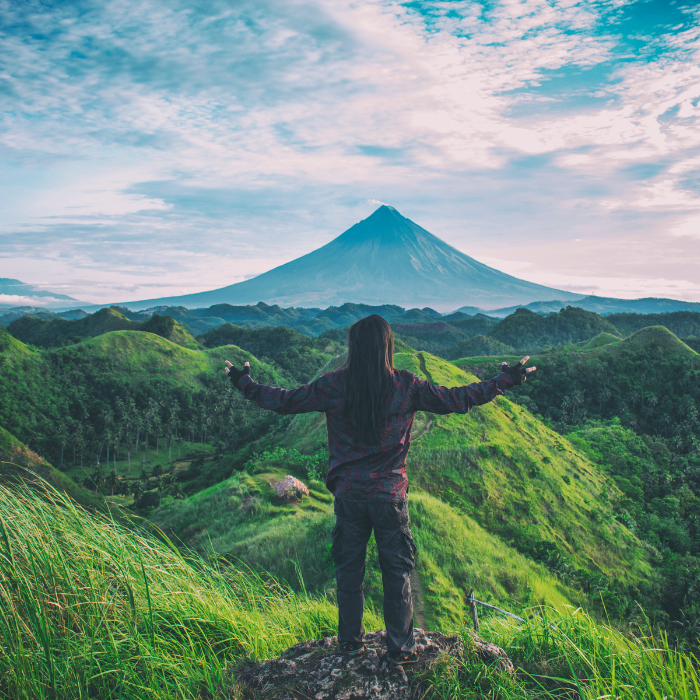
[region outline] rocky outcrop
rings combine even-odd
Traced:
[[[495,663],[505,672],[513,672],[512,664],[502,649],[481,639],[475,635],[471,635],[466,649],[461,637],[448,637],[415,629],[415,636],[419,658],[418,663],[405,666],[397,666],[389,661],[386,654],[386,635],[384,630],[365,636],[365,651],[354,655],[339,653],[336,636],[297,644],[283,653],[280,658],[251,667],[234,669],[233,678],[235,689],[230,697],[236,700],[270,699],[281,700],[296,700],[302,698],[317,700],[410,700],[423,696],[421,679],[427,670],[441,663],[453,663],[463,658],[465,654],[473,654],[487,663]]]
[[[305,484],[291,475],[287,475],[279,481],[274,484],[275,491],[278,497],[288,500],[294,498],[301,500],[302,496],[309,496],[309,490]]]

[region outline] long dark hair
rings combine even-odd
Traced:
[[[344,391],[343,420],[360,443],[367,444],[378,444],[386,427],[388,406],[393,390],[393,357],[394,341],[391,326],[379,315],[372,315],[358,321],[351,326],[348,333],[348,358],[344,368]]]

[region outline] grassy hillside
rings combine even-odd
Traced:
[[[335,634],[338,612],[328,600],[294,592],[270,579],[215,559],[204,560],[154,536],[122,527],[107,518],[91,516],[51,490],[42,497],[27,491],[11,491],[0,485],[0,695],[25,700],[54,697],[67,699],[121,697],[136,700],[191,700],[215,697],[241,698],[229,671],[234,664],[272,658],[296,642]],[[516,664],[516,675],[502,675],[471,656],[465,663],[437,665],[426,678],[425,699],[486,697],[528,700],[568,697],[592,698],[615,697],[637,700],[660,697],[689,700],[700,692],[695,658],[670,649],[663,638],[626,638],[609,627],[597,624],[579,610],[560,613],[548,611],[546,619],[522,626],[492,618],[482,627],[481,635],[503,646]],[[379,618],[367,609],[364,622],[369,632],[382,627]]]
[[[8,327],[9,334],[25,343],[43,347],[58,347],[82,341],[87,338],[95,337],[113,331],[129,330],[153,333],[185,347],[197,347],[197,343],[191,334],[171,316],[162,316],[155,314],[143,321],[131,320],[119,309],[113,307],[103,309],[78,320],[68,320],[61,318],[46,319],[31,315],[24,316],[12,322]]]
[[[67,476],[55,468],[1,427],[0,428],[0,482],[7,484],[16,484],[20,482],[31,483],[36,482],[38,477],[52,486],[57,491],[66,495],[73,501],[89,509],[105,509],[105,500],[100,496],[92,493],[76,483]]]
[[[13,492],[0,485],[0,692],[4,697],[27,698],[63,697],[194,698],[211,697],[227,684],[227,665],[236,660],[270,658],[298,641],[333,634],[338,614],[329,602],[296,594],[270,580],[213,561],[206,563],[150,536],[126,529],[105,518],[91,516],[50,491],[43,499],[29,492]],[[368,614],[368,626],[375,630],[380,623]]]
[[[663,626],[673,620],[673,635],[695,644],[700,613],[693,601],[700,569],[700,454],[697,437],[700,433],[700,356],[667,329],[659,326],[639,330],[623,340],[600,335],[588,343],[548,351],[532,359],[539,369],[534,377],[518,390],[516,401],[567,438],[617,484],[622,493],[614,499],[615,517],[641,537],[653,553],[655,573],[661,583],[646,590],[647,609],[656,608]],[[496,358],[464,358],[456,363],[483,376],[492,376],[497,369]]]
[[[180,542],[204,555],[217,554],[275,574],[297,589],[324,593],[335,599],[334,571],[330,555],[331,533],[334,522],[332,499],[319,481],[310,481],[300,459],[285,449],[262,454],[246,466],[246,472],[235,474],[228,480],[182,501],[172,500],[151,515],[151,519],[176,542]],[[422,584],[419,599],[420,624],[427,622],[432,628],[449,630],[465,621],[464,592],[474,585],[483,597],[512,605],[548,604],[563,610],[564,606],[577,600],[578,594],[560,583],[542,566],[534,564],[496,537],[483,530],[475,521],[425,493],[412,493],[412,528],[419,550],[417,573]],[[286,503],[277,497],[271,485],[290,473],[310,484],[310,495],[300,502]],[[365,588],[366,595],[376,609],[381,609],[382,591],[376,547],[371,540]]]
[[[453,623],[463,595],[475,583],[496,600],[579,601],[592,586],[607,588],[612,615],[625,616],[629,599],[616,603],[615,585],[633,587],[651,574],[647,549],[613,517],[613,505],[620,492],[585,455],[522,408],[502,398],[465,416],[417,415],[413,433],[414,442],[409,458],[409,474],[416,512],[431,513],[426,537],[417,534],[423,545],[418,574],[426,591],[425,615],[428,620]],[[245,468],[251,477],[238,476],[214,490],[179,503],[172,503],[152,515],[158,524],[189,544],[210,541],[216,552],[225,552],[269,569],[293,582],[297,575],[290,562],[297,561],[311,588],[327,590],[333,583],[327,548],[331,526],[330,507],[318,502],[317,495],[281,517],[268,482],[290,473],[304,480],[310,475],[290,465],[289,448],[309,455],[318,454],[325,448],[325,426],[322,415],[306,414],[283,419],[278,430],[266,436],[264,441],[283,452],[260,455]],[[396,365],[449,387],[475,380],[444,360],[403,347],[395,356]],[[514,567],[510,581],[504,561],[524,561],[518,551],[545,562],[573,587],[564,587],[547,571]],[[225,508],[224,489],[232,489],[238,499],[261,499],[261,508],[250,516],[242,506],[233,517]],[[483,549],[486,539],[493,543],[484,564],[491,576],[466,564],[471,552]],[[448,532],[437,525],[438,521],[463,522],[451,529],[460,542],[443,549]],[[283,558],[269,542],[284,541],[291,554]],[[456,550],[466,553],[452,567],[444,563]],[[188,538],[195,523],[201,523],[193,540]],[[254,531],[256,545],[248,545]],[[371,598],[374,583],[367,583]]]
[[[559,554],[573,566],[622,580],[634,581],[649,574],[646,554],[634,536],[613,520],[612,501],[616,491],[590,462],[568,442],[520,407],[502,397],[486,406],[480,407],[469,414],[426,417],[430,427],[416,442],[409,454],[409,475],[414,483],[475,518],[482,525],[531,555],[541,555],[545,551]],[[420,353],[397,355],[397,364],[444,386],[462,385],[477,380],[439,358]]]
[[[169,444],[182,437],[203,437],[229,451],[263,434],[277,419],[277,415],[265,413],[240,397],[223,373],[224,359],[240,364],[249,360],[256,376],[269,383],[286,386],[295,383],[284,372],[233,346],[204,351],[188,349],[148,332],[114,331],[63,348],[38,350],[25,345],[0,328],[0,387],[3,397],[0,407],[0,425],[56,465],[92,465],[117,451],[119,460],[160,440]]]

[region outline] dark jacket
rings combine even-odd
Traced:
[[[425,411],[438,414],[465,413],[475,406],[487,403],[513,385],[508,375],[502,372],[493,379],[455,388],[448,388],[432,384],[405,370],[393,370],[394,392],[389,406],[387,428],[378,445],[362,444],[356,441],[342,420],[343,384],[344,370],[340,369],[322,376],[312,383],[293,390],[279,389],[256,383],[247,374],[239,380],[238,387],[246,397],[262,408],[285,414],[324,412],[326,416],[330,459],[325,484],[337,498],[352,501],[399,501],[405,498],[408,490],[406,474],[406,458],[410,444],[410,433],[416,411]]]

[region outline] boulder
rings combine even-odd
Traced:
[[[300,643],[285,651],[279,658],[251,667],[234,669],[232,676],[234,688],[230,698],[250,700],[261,698],[280,700],[295,700],[302,698],[317,700],[409,700],[423,695],[420,678],[425,671],[441,663],[455,662],[465,657],[465,646],[461,637],[448,637],[415,629],[416,648],[419,655],[419,662],[399,667],[388,660],[386,652],[386,634],[384,630],[365,636],[365,651],[355,655],[341,653],[337,647],[337,636]],[[466,653],[475,655],[486,663],[494,663],[505,672],[513,672],[513,665],[503,650],[471,633]]]
[[[288,475],[276,483],[275,482],[274,488],[278,497],[288,500],[295,498],[300,500],[304,495],[309,496],[309,491],[306,485],[302,482],[290,475]]]

